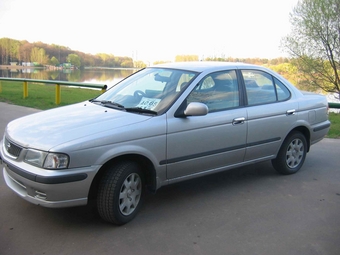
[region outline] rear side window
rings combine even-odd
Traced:
[[[254,105],[272,103],[286,100],[290,97],[290,93],[288,89],[278,80],[269,74],[265,72],[254,70],[241,70],[244,79],[246,90],[248,105]]]

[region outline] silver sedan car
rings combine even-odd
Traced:
[[[321,140],[329,131],[328,106],[325,96],[300,91],[279,75],[268,69],[254,65],[219,62],[187,62],[165,64],[143,69],[128,77],[97,98],[84,102],[38,113],[15,120],[8,124],[0,148],[0,156],[4,163],[3,174],[7,185],[22,198],[32,203],[47,207],[65,207],[85,205],[90,199],[96,201],[99,214],[104,220],[120,225],[131,221],[138,213],[147,188],[154,191],[165,185],[271,159],[274,168],[281,174],[294,174],[301,168],[311,145]]]

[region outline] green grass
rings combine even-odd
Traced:
[[[0,102],[4,102],[12,104],[44,110],[75,103],[84,101],[93,98],[97,96],[101,93],[99,90],[94,90],[77,88],[73,88],[62,86],[61,91],[61,103],[58,105],[55,104],[55,85],[46,85],[30,83],[28,85],[28,97],[25,99],[23,99],[23,87],[22,83],[5,81],[0,81]],[[331,127],[329,132],[327,136],[329,138],[340,138],[340,114],[334,113],[330,113],[329,118],[331,122]]]
[[[329,119],[331,123],[331,127],[329,132],[328,133],[327,137],[330,138],[340,138],[340,114],[338,113],[330,113],[329,115]]]
[[[17,105],[34,108],[40,109],[44,110],[75,103],[84,101],[98,96],[101,92],[97,90],[86,89],[61,86],[61,102],[58,106],[55,102],[55,85],[46,84],[30,83],[28,85],[28,97],[24,99],[23,96],[23,86],[22,82],[18,82],[0,81],[0,102],[4,102]]]

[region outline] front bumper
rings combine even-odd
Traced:
[[[69,207],[84,205],[86,205],[88,200],[88,196],[92,181],[100,166],[94,166],[64,171],[56,176],[43,176],[30,173],[19,168],[4,161],[3,164],[3,174],[6,185],[22,198],[34,204],[52,208]]]

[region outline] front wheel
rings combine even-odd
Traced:
[[[272,163],[277,172],[287,175],[296,173],[302,166],[304,162],[306,156],[307,150],[307,144],[305,136],[300,132],[294,131],[286,138],[282,145],[276,158],[272,160]]]
[[[124,224],[132,220],[136,215],[140,209],[144,192],[144,176],[139,166],[133,162],[121,162],[114,165],[109,169],[106,172],[101,179],[97,196],[97,206],[99,214],[103,220],[119,225]]]

